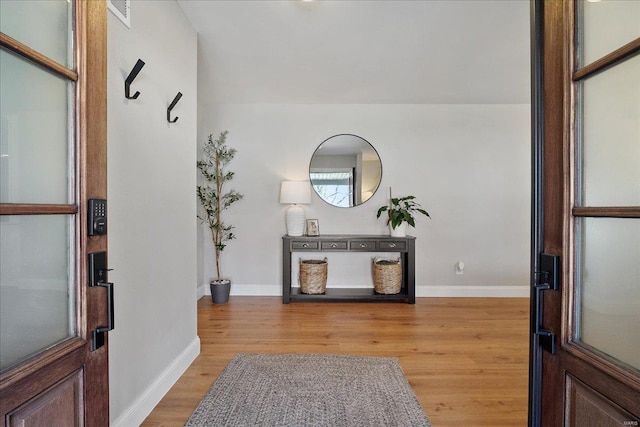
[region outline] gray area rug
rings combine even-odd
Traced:
[[[238,354],[225,368],[188,420],[186,426],[389,426],[431,426],[404,375],[396,358],[350,356],[318,354]]]

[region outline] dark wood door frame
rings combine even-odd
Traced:
[[[81,256],[86,264],[89,253],[107,251],[107,235],[88,237],[87,225],[88,199],[107,199],[107,49],[107,11],[106,2],[91,0],[87,0],[84,23],[85,48],[80,52],[83,56],[79,62],[83,65],[85,72],[81,74],[83,90],[79,91],[81,98],[78,103],[81,109],[80,131],[81,147],[85,147],[85,153],[80,162],[81,173],[85,186],[81,189]],[[85,396],[87,408],[85,412],[85,419],[88,426],[109,426],[109,414],[108,333],[103,347],[95,351],[91,351],[91,344],[85,346],[86,357],[85,362]],[[81,281],[82,289],[87,290],[86,303],[87,319],[83,336],[87,342],[91,342],[91,331],[102,326],[109,315],[106,309],[104,288],[87,287],[88,279],[85,274]],[[88,269],[83,269],[86,275]]]
[[[76,336],[59,343],[0,375],[0,408],[2,415],[0,426],[4,427],[8,423],[25,421],[30,426],[40,416],[48,417],[48,422],[65,424],[73,419],[75,425],[109,426],[108,338],[103,348],[91,352],[91,331],[104,324],[107,314],[105,289],[96,287],[88,288],[87,261],[88,253],[107,251],[107,236],[87,237],[87,199],[107,197],[106,115],[107,110],[106,97],[106,2],[97,0],[74,0],[76,46],[75,71],[56,63],[5,34],[0,34],[0,45],[18,55],[76,83],[75,115],[76,163],[77,199],[75,204],[61,205],[1,204],[0,215],[50,215],[69,214],[76,215],[76,275],[77,313]],[[57,408],[55,403],[32,418],[41,399],[54,399],[65,394],[68,402],[75,402],[75,413],[69,418],[71,411]]]
[[[532,119],[531,123],[532,137],[531,262],[530,289],[531,308],[530,313],[530,371],[529,426],[547,425],[542,419],[543,394],[542,389],[543,362],[549,355],[541,347],[541,336],[535,332],[542,326],[560,337],[559,317],[552,314],[561,312],[560,298],[552,298],[551,293],[560,292],[551,290],[540,292],[537,288],[541,281],[541,267],[540,256],[544,253],[560,256],[563,252],[563,239],[557,237],[563,235],[563,211],[549,213],[546,206],[564,206],[567,190],[560,183],[564,183],[562,162],[556,159],[564,159],[564,96],[549,98],[548,93],[564,94],[563,72],[564,56],[561,50],[550,49],[548,44],[550,40],[562,43],[564,35],[563,29],[563,1],[531,0],[531,41]]]
[[[562,391],[556,388],[561,394],[543,393],[543,367],[556,366],[551,359],[552,355],[543,349],[540,344],[541,336],[535,333],[543,324],[545,329],[560,337],[562,304],[557,291],[551,290],[540,292],[535,288],[540,284],[541,272],[540,254],[560,255],[564,253],[564,221],[562,209],[550,212],[548,206],[565,207],[568,190],[565,186],[563,159],[567,158],[564,141],[565,100],[564,73],[565,58],[563,49],[552,49],[550,43],[564,43],[564,1],[531,0],[532,73],[532,216],[531,247],[531,313],[529,426],[552,425],[562,425],[562,411],[542,411],[543,407],[547,409],[554,404],[554,400],[563,404]],[[540,298],[539,304],[535,303]]]
[[[532,154],[532,218],[531,241],[531,312],[529,403],[529,426],[558,426],[575,424],[578,420],[597,415],[584,408],[578,415],[575,403],[576,395],[583,397],[590,395],[595,399],[592,408],[606,412],[607,404],[617,415],[634,424],[640,416],[640,387],[635,376],[622,374],[614,365],[595,356],[577,341],[573,331],[575,313],[570,312],[575,296],[572,286],[574,278],[573,254],[574,234],[571,217],[588,216],[627,218],[638,218],[640,210],[636,207],[585,208],[572,206],[573,135],[575,123],[574,86],[575,82],[606,69],[617,62],[628,58],[640,51],[639,38],[580,70],[574,71],[573,54],[575,24],[574,20],[576,3],[572,0],[554,1],[531,0]],[[542,252],[562,256],[559,272],[560,290],[542,291],[541,306],[536,305],[542,269],[539,256]],[[534,333],[541,325],[557,337],[557,355],[541,349],[539,336]]]

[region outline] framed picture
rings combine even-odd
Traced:
[[[307,236],[319,236],[319,223],[318,219],[306,219]]]

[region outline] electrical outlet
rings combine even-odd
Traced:
[[[465,267],[464,262],[460,261],[458,261],[455,265],[455,272],[457,275],[461,275],[464,274],[464,269]]]

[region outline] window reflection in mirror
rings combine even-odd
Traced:
[[[352,207],[363,203],[370,199],[379,187],[382,175],[382,167],[380,158],[377,152],[369,142],[359,136],[348,134],[339,134],[326,139],[315,151],[310,162],[309,176],[313,188],[320,198],[331,205],[339,207]]]

